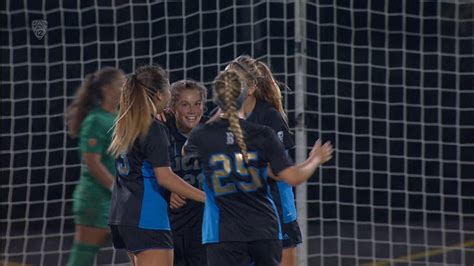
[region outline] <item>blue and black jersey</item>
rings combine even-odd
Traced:
[[[187,140],[187,136],[184,135],[177,129],[175,117],[171,115],[167,115],[166,120],[166,124],[170,133],[170,155],[172,162],[172,166],[173,172],[194,187],[202,190],[202,185],[201,180],[202,176],[202,172],[200,164],[197,158],[189,157],[183,157],[181,151],[183,146]],[[179,235],[195,235],[200,236],[202,224],[204,205],[203,203],[187,199],[186,203],[183,207],[176,209],[169,209],[172,231],[174,236]],[[205,117],[200,121],[205,123]]]
[[[169,135],[168,130],[164,124],[157,120],[153,120],[152,124],[146,137],[137,139],[130,151],[125,154],[120,155],[116,160],[116,180],[112,195],[109,220],[109,224],[114,225],[120,225],[135,226],[142,229],[163,230],[170,230],[170,224],[168,216],[168,205],[164,197],[165,189],[159,185],[154,173],[153,168],[170,166],[169,149]]]
[[[273,129],[276,133],[280,142],[283,143],[286,150],[294,148],[295,142],[294,144],[293,136],[289,130],[288,126],[279,111],[275,109],[272,105],[264,101],[258,100],[253,110],[246,120],[247,121],[262,125],[268,126]],[[294,221],[297,219],[297,215],[292,187],[283,181],[277,181],[271,180],[270,183],[272,194],[276,204],[281,222],[286,224]]]
[[[272,172],[277,173],[291,166],[291,163],[286,155],[283,145],[278,139],[274,131],[268,127],[240,120],[248,150],[248,158],[249,162],[247,166],[233,135],[228,128],[230,123],[225,119],[218,119],[210,123],[197,126],[191,133],[185,148],[189,156],[197,156],[202,164],[205,177],[203,185],[206,196],[202,236],[204,244],[234,241],[253,241],[260,240],[281,239],[280,224],[276,208],[271,195],[268,183],[267,168],[269,162],[272,167]]]

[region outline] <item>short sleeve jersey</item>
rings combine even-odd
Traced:
[[[205,177],[203,187],[206,194],[206,199],[202,232],[203,243],[214,243],[234,241],[252,241],[268,239],[281,239],[281,230],[278,216],[275,205],[270,194],[267,172],[267,164],[271,163],[273,172],[277,173],[291,166],[283,146],[271,128],[239,120],[247,142],[249,164],[247,166],[233,135],[228,129],[229,123],[224,119],[218,119],[208,124],[201,125],[193,129],[185,147],[188,156],[198,156],[202,164]]]
[[[159,230],[170,230],[170,224],[167,211],[168,205],[165,199],[165,189],[159,185],[153,169],[157,167],[170,167],[169,150],[169,138],[168,131],[165,125],[158,120],[154,120],[151,125],[148,134],[143,138],[138,138],[129,152],[120,155],[116,160],[116,180],[112,195],[109,219],[109,224],[133,226],[144,229]]]
[[[182,157],[182,148],[188,138],[179,131],[176,125],[175,117],[171,116],[167,116],[166,125],[168,127],[170,134],[170,156],[172,163],[173,172],[191,185],[198,189],[202,189],[202,172],[200,162],[194,157]],[[187,235],[200,236],[202,224],[204,205],[203,203],[187,199],[186,203],[183,207],[175,209],[169,209],[170,218],[173,235]],[[201,121],[202,122],[206,121],[204,117]]]
[[[251,114],[247,117],[247,121],[262,125],[268,126],[273,129],[276,133],[280,142],[283,143],[286,150],[294,148],[294,143],[293,136],[290,131],[280,112],[267,102],[258,100]],[[270,184],[272,195],[277,207],[280,218],[282,223],[289,223],[295,221],[297,218],[296,209],[292,187],[283,181],[277,181],[271,180]]]
[[[79,147],[81,155],[85,153],[90,153],[99,154],[101,157],[101,162],[107,169],[110,173],[115,174],[115,158],[107,152],[107,150],[111,142],[112,135],[115,118],[115,115],[99,107],[97,107],[88,114],[81,125],[79,133]],[[108,188],[103,187],[90,172],[84,163],[81,168],[81,176],[80,184],[86,188],[85,193],[93,193],[98,190],[102,191],[108,191]]]

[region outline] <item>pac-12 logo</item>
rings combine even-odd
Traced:
[[[40,40],[45,36],[47,32],[48,24],[46,20],[33,20],[31,24],[32,26],[33,31],[37,39]]]

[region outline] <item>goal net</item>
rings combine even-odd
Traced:
[[[8,0],[0,2],[1,147],[0,156],[0,264],[64,265],[68,258],[74,233],[71,196],[80,174],[77,142],[68,138],[64,122],[65,111],[84,76],[103,66],[118,67],[129,73],[142,64],[159,63],[169,71],[171,81],[187,78],[202,81],[210,91],[212,79],[236,56],[248,54],[269,64],[279,80],[288,84],[291,90],[282,92],[297,146],[291,155],[300,162],[318,137],[332,141],[336,149],[334,158],[306,184],[297,188],[297,204],[304,241],[298,248],[298,265],[388,265],[396,263],[411,265],[465,265],[474,261],[474,170],[473,3],[464,0],[426,1],[329,1],[260,1],[256,0],[192,1],[166,1],[92,0],[86,1]],[[101,250],[95,262],[100,265],[128,264],[126,254],[114,250],[109,242]]]

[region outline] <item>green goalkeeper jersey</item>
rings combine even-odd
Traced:
[[[79,136],[79,145],[81,156],[85,153],[95,153],[101,155],[101,162],[114,177],[115,175],[115,158],[110,154],[107,151],[112,139],[112,130],[115,119],[115,115],[99,107],[97,107],[90,112],[84,120],[81,125]],[[92,174],[82,160],[81,175],[80,181],[74,193],[74,198],[77,204],[76,208],[87,207],[93,204],[100,208],[108,209],[110,202],[110,191],[98,182],[96,178]]]

